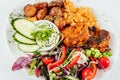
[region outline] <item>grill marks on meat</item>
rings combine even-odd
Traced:
[[[100,38],[101,41],[97,47],[98,48],[99,48],[101,52],[108,51],[110,51],[109,45],[110,37],[110,33],[108,31],[104,30],[100,30],[98,34]]]
[[[95,37],[93,36],[91,36],[88,40],[87,42],[90,48],[91,47],[96,47],[97,43],[97,41]]]
[[[87,45],[90,47],[98,48],[101,52],[108,51],[110,50],[109,45],[110,37],[110,33],[107,31],[102,29],[97,32],[97,34],[95,34],[93,33],[97,31],[92,31],[94,32],[90,31],[90,28],[89,31],[91,35],[87,42]]]
[[[102,41],[103,40],[105,39],[109,36],[109,32],[105,30],[100,30],[98,33],[98,35]]]
[[[36,16],[38,20],[40,20],[44,19],[48,11],[46,8],[42,8],[44,9],[41,9],[38,11]]]

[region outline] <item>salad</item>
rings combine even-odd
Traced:
[[[46,80],[93,80],[97,74],[97,70],[99,69],[104,70],[110,67],[110,61],[109,57],[113,55],[109,46],[110,40],[110,32],[104,29],[101,29],[91,9],[91,8],[83,6],[81,7],[75,7],[74,3],[69,0],[54,0],[56,1],[46,2],[39,2],[31,4],[26,4],[22,10],[23,12],[18,14],[14,13],[10,14],[10,21],[11,25],[15,32],[13,36],[14,41],[18,44],[18,48],[25,53],[27,53],[26,55],[19,58],[15,61],[12,67],[13,72],[14,71],[19,70],[25,68],[28,70],[29,75],[34,75],[37,77],[44,76]]]

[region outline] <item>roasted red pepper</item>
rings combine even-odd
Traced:
[[[92,63],[93,71],[92,70],[92,75],[86,77],[86,79],[93,79],[95,76],[97,71],[97,67],[95,63]],[[93,57],[91,57],[89,58],[93,61],[95,61]]]
[[[57,61],[53,63],[48,64],[48,69],[50,70],[60,65],[64,62],[66,55],[67,50],[65,46],[63,44],[62,46],[62,53],[61,58]]]
[[[46,57],[42,58],[43,63],[47,65],[53,62],[54,60],[54,58],[51,58]]]
[[[75,56],[74,58],[69,65],[68,65],[64,68],[68,69],[74,66],[77,62],[80,57],[80,55]]]

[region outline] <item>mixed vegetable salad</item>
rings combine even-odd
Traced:
[[[68,0],[58,0],[54,1],[49,2],[51,3],[43,2],[32,4],[28,4],[23,8],[24,13],[22,17],[16,16],[12,16],[10,21],[12,27],[15,31],[13,38],[17,43],[18,44],[18,48],[25,53],[27,53],[27,55],[21,57],[16,60],[12,67],[12,70],[15,71],[24,68],[28,69],[29,75],[34,75],[37,77],[44,76],[46,80],[93,80],[95,77],[97,73],[97,69],[101,69],[102,70],[106,69],[110,66],[110,62],[109,57],[112,56],[112,52],[111,52],[109,47],[110,33],[106,30],[100,29],[94,25],[90,27],[88,25],[84,30],[85,25],[80,25],[81,22],[79,23],[75,22],[73,26],[73,24],[68,22],[63,15],[65,11],[66,6],[65,8],[66,3],[73,3]],[[77,26],[83,26],[79,32],[79,27],[75,27]],[[77,32],[71,32],[72,30]],[[73,33],[73,36],[69,36],[72,35]],[[77,9],[79,8],[74,8]]]
[[[89,49],[77,48],[71,49],[67,47],[61,43],[58,47],[59,48],[52,51],[53,52],[48,52],[45,54],[44,54],[41,52],[34,52],[34,54],[32,55],[30,54],[26,56],[18,58],[14,64],[12,68],[13,72],[14,71],[24,68],[22,67],[27,67],[25,68],[29,69],[29,74],[31,75],[35,74],[37,78],[38,77],[43,76],[47,79],[45,80],[78,80],[85,79],[89,80],[93,79],[96,75],[97,73],[97,69],[106,69],[110,66],[110,62],[109,57],[112,55],[111,52],[108,52],[100,53],[99,50],[93,48]]]

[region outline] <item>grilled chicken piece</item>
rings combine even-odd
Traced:
[[[49,14],[53,16],[63,17],[62,16],[62,9],[59,7],[54,7],[50,10]]]
[[[59,0],[55,1],[51,1],[48,5],[48,8],[59,7],[63,7],[63,1]]]
[[[99,30],[97,33],[97,37],[95,34],[92,34],[90,38],[88,39],[87,43],[90,48],[94,47],[92,48],[98,48],[101,52],[108,51],[111,49],[107,46],[109,46],[110,37],[110,33],[108,31],[101,29],[103,30]]]
[[[98,36],[101,37],[99,38],[103,40],[110,36],[108,31],[104,30],[100,30],[98,33]]]
[[[59,30],[65,29],[63,28],[66,26],[67,22],[64,18],[58,18],[56,19],[55,19],[54,23],[55,23]]]
[[[97,47],[99,48],[101,52],[108,51],[110,50],[109,45],[110,37],[110,33],[108,31],[104,30],[100,30],[98,33],[98,35],[100,39],[100,41],[101,41]]]
[[[48,10],[45,8],[43,9],[41,9],[38,11],[36,16],[38,20],[40,20],[44,19],[47,14]]]
[[[89,47],[92,48],[92,47],[96,47],[97,45],[97,41],[95,37],[94,36],[90,36],[87,42]]]
[[[48,7],[48,3],[46,2],[38,2],[40,3],[35,3],[34,5],[38,11],[40,9],[47,8]]]
[[[45,16],[44,20],[45,19],[46,20],[48,20],[52,22],[54,21],[54,16],[49,15]]]
[[[36,7],[30,4],[27,4],[24,8],[24,10],[25,16],[29,17],[33,17],[36,13],[37,12]]]

